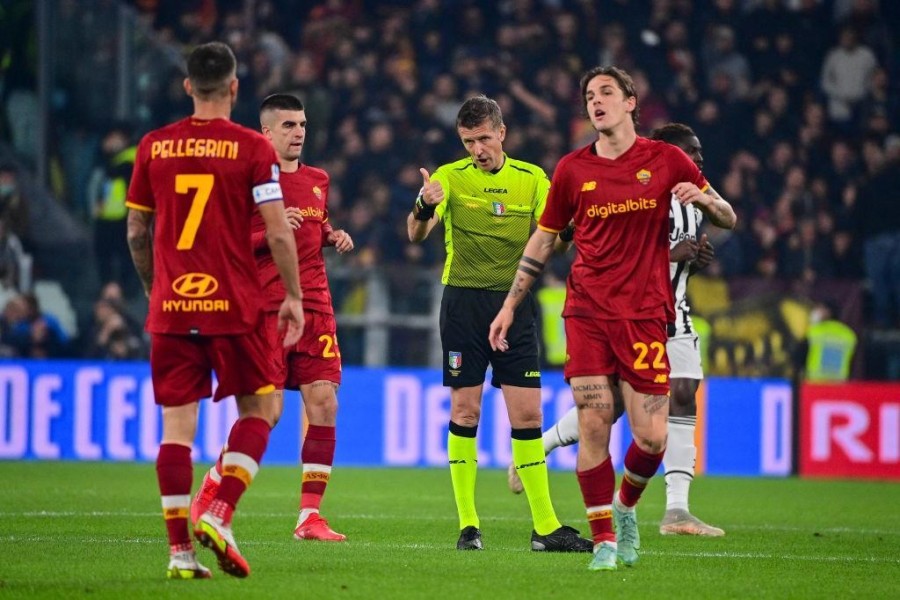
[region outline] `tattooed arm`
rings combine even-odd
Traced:
[[[495,350],[505,351],[508,347],[506,340],[506,334],[513,321],[515,309],[521,302],[543,270],[546,262],[553,252],[557,234],[540,229],[536,229],[529,240],[526,246],[511,287],[502,307],[492,323],[489,332],[489,338],[491,346]]]
[[[732,229],[736,226],[736,215],[731,205],[709,185],[706,193],[701,192],[695,184],[688,182],[680,182],[671,190],[683,205],[695,203],[707,217],[711,224],[721,228]]]
[[[130,209],[127,218],[127,241],[133,262],[144,288],[146,296],[150,296],[153,280],[153,259],[151,226],[154,218],[154,212]]]

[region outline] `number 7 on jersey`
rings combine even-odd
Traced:
[[[197,191],[191,199],[191,205],[181,233],[176,246],[177,250],[189,250],[193,247],[203,214],[214,184],[214,174],[181,174],[175,176],[175,191],[179,194],[187,194],[192,189]]]

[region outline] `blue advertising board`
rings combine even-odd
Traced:
[[[160,435],[160,409],[155,405],[148,364],[71,361],[0,361],[0,459],[155,461]],[[450,411],[449,389],[442,386],[438,370],[346,368],[340,393],[335,464],[359,466],[446,466],[447,427]],[[788,475],[791,471],[791,387],[786,381],[711,379],[705,383],[705,415],[698,426],[698,454],[707,473],[737,475]],[[478,434],[479,466],[505,468],[511,460],[510,429],[501,391],[486,385]],[[214,462],[237,414],[233,400],[201,402],[198,431],[193,454],[195,462]],[[298,464],[303,425],[299,394],[287,392],[283,417],[273,432],[265,464]],[[572,404],[571,392],[559,372],[544,373],[542,395],[546,427],[564,414]],[[625,418],[614,425],[610,450],[617,470],[631,439]],[[560,448],[547,459],[551,468],[575,469],[576,447]]]

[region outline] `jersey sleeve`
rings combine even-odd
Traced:
[[[546,174],[543,170],[539,170],[538,179],[536,185],[534,203],[533,217],[535,221],[539,222],[546,208],[547,197],[550,189],[550,181]]]
[[[273,201],[283,200],[283,194],[279,183],[280,171],[277,155],[269,142],[260,136],[257,145],[257,150],[253,154],[253,200],[257,205]]]
[[[436,181],[440,183],[444,192],[444,201],[437,205],[435,212],[439,220],[443,220],[443,217],[447,209],[450,196],[450,186],[449,181],[443,169],[439,167],[431,176],[431,181]]]
[[[577,192],[572,185],[572,178],[567,175],[567,162],[564,158],[558,165],[549,188],[544,211],[538,222],[538,228],[553,233],[557,233],[566,228],[574,214],[574,207],[577,197]]]
[[[321,246],[324,247],[329,246],[328,238],[334,229],[329,219],[328,201],[330,186],[330,177],[326,174],[325,180],[322,185],[323,201],[323,214],[321,240]]]
[[[126,206],[133,209],[145,211],[155,211],[155,198],[153,197],[148,170],[150,157],[148,151],[149,143],[146,137],[139,144],[133,168],[132,176],[126,199]]]

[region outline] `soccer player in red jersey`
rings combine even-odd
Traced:
[[[327,203],[330,179],[326,172],[300,162],[307,124],[304,106],[297,97],[286,94],[274,94],[263,100],[260,109],[261,130],[273,146],[279,159],[282,188],[288,221],[294,229],[302,290],[305,325],[303,336],[296,345],[285,348],[277,326],[277,310],[285,291],[266,241],[266,227],[261,214],[255,213],[253,220],[253,240],[259,277],[265,296],[266,326],[278,375],[276,393],[281,401],[284,389],[300,390],[308,419],[308,425],[301,453],[303,469],[299,515],[294,534],[295,538],[343,542],[347,537],[332,530],[326,520],[319,515],[319,507],[331,473],[335,449],[335,431],[337,407],[336,391],[341,382],[341,364],[332,301],[327,278],[322,247],[334,246],[341,255],[354,249],[351,237],[344,230],[334,230],[329,221]],[[222,475],[221,459],[207,474],[191,506],[191,519],[197,519],[217,492]]]
[[[685,206],[673,195],[669,211],[670,234],[670,277],[674,298],[676,321],[669,324],[666,350],[670,365],[670,398],[667,442],[664,459],[666,487],[666,511],[659,528],[661,534],[699,535],[717,537],[725,534],[722,529],[705,523],[690,513],[688,506],[689,489],[694,475],[696,451],[694,440],[697,412],[695,395],[703,376],[698,334],[690,314],[691,310],[686,293],[689,278],[695,271],[708,265],[714,257],[713,247],[699,230],[704,214],[695,206]],[[651,132],[650,138],[672,144],[680,148],[702,169],[703,162],[701,142],[691,128],[681,123],[669,123]],[[543,434],[544,451],[548,454],[556,448],[578,443],[578,410],[575,406]],[[736,214],[730,208],[711,220],[712,225],[732,230],[736,223]],[[511,466],[509,478],[510,486],[515,493],[521,493],[522,485]],[[617,415],[623,409],[616,407]]]
[[[544,214],[526,247],[514,283],[488,334],[492,347],[503,350],[507,347],[506,336],[516,308],[544,267],[558,234],[574,221],[574,242],[578,252],[568,280],[564,314],[568,353],[564,373],[571,386],[578,411],[580,438],[577,473],[595,544],[591,570],[615,570],[618,560],[629,566],[637,561],[640,544],[634,506],[662,460],[667,434],[669,364],[666,356],[667,324],[675,318],[669,279],[668,212],[672,193],[684,204],[694,203],[713,215],[725,209],[693,161],[676,146],[636,136],[638,105],[631,76],[617,67],[597,67],[587,72],[581,80],[582,97],[591,123],[598,132],[598,141],[564,156],[556,167]],[[625,477],[616,494],[615,477],[609,455],[609,437],[614,414],[611,384],[620,383],[634,440],[625,456]]]
[[[274,394],[276,378],[263,325],[260,300],[262,295],[251,245],[251,220],[255,207],[266,222],[268,243],[287,293],[278,310],[278,326],[286,330],[285,344],[293,344],[301,337],[304,319],[294,239],[284,211],[276,153],[263,135],[229,121],[238,88],[235,57],[228,46],[215,42],[196,47],[188,57],[185,89],[195,105],[192,116],[147,134],[140,143],[128,196],[128,242],[134,263],[150,301],[146,327],[151,334],[151,372],[156,402],[162,406],[162,438],[156,466],[170,548],[169,578],[209,578],[210,572],[198,562],[187,530],[193,470],[191,456],[200,399],[211,395],[212,370],[220,380],[213,400],[236,394],[239,417],[231,430],[223,460],[223,481],[214,499],[194,527],[194,536],[213,551],[225,573],[244,578],[251,570],[234,542],[231,526],[234,507],[258,471],[272,428],[282,409]]]

